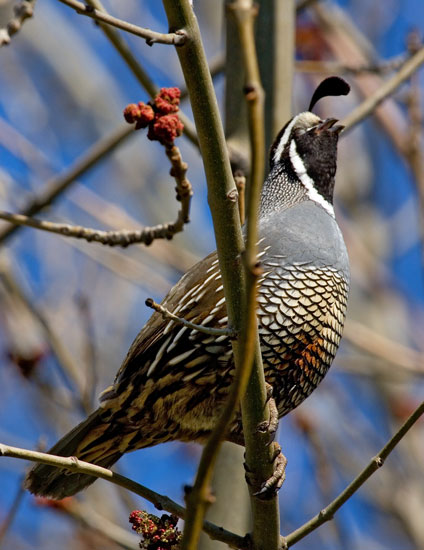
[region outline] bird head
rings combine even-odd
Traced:
[[[339,135],[344,127],[337,124],[337,119],[333,118],[322,119],[311,111],[320,98],[332,95],[345,95],[349,93],[350,87],[344,80],[338,77],[328,77],[318,86],[313,95],[308,110],[293,117],[280,131],[270,151],[270,163],[271,169],[275,166],[281,164],[301,182],[312,196],[313,200],[317,200],[316,193],[331,205],[333,193],[337,159],[337,144]]]

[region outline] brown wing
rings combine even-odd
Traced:
[[[135,339],[117,375],[113,386],[102,393],[101,402],[105,410],[110,409],[115,417],[124,416],[127,422],[139,423],[142,416],[151,411],[153,421],[165,412],[165,417],[176,420],[187,432],[197,417],[199,424],[196,429],[201,433],[213,424],[215,395],[219,395],[219,400],[223,399],[229,387],[228,374],[232,367],[232,351],[230,339],[225,335],[211,336],[167,319],[155,312]],[[171,290],[161,304],[171,312],[196,324],[223,329],[227,326],[227,317],[221,280],[216,253],[212,253],[192,268]],[[180,432],[178,438],[185,438]]]

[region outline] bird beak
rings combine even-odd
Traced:
[[[316,126],[316,132],[318,133],[322,133],[320,132],[328,130],[330,131],[339,134],[344,128],[344,126],[340,125],[335,125],[338,121],[337,119],[333,118],[328,118]]]

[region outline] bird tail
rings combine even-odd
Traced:
[[[116,424],[102,420],[101,415],[102,410],[98,409],[66,435],[47,452],[50,454],[68,457],[73,456],[85,461],[108,468],[120,458],[123,453],[119,451],[118,443],[120,439]],[[25,487],[34,494],[55,499],[61,499],[73,495],[94,482],[96,478],[87,474],[72,473],[64,469],[39,463],[29,473],[25,482]]]

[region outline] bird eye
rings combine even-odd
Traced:
[[[308,133],[313,131],[316,130],[319,125],[322,121],[321,120],[318,124],[314,125],[309,128],[308,129],[307,131]]]

